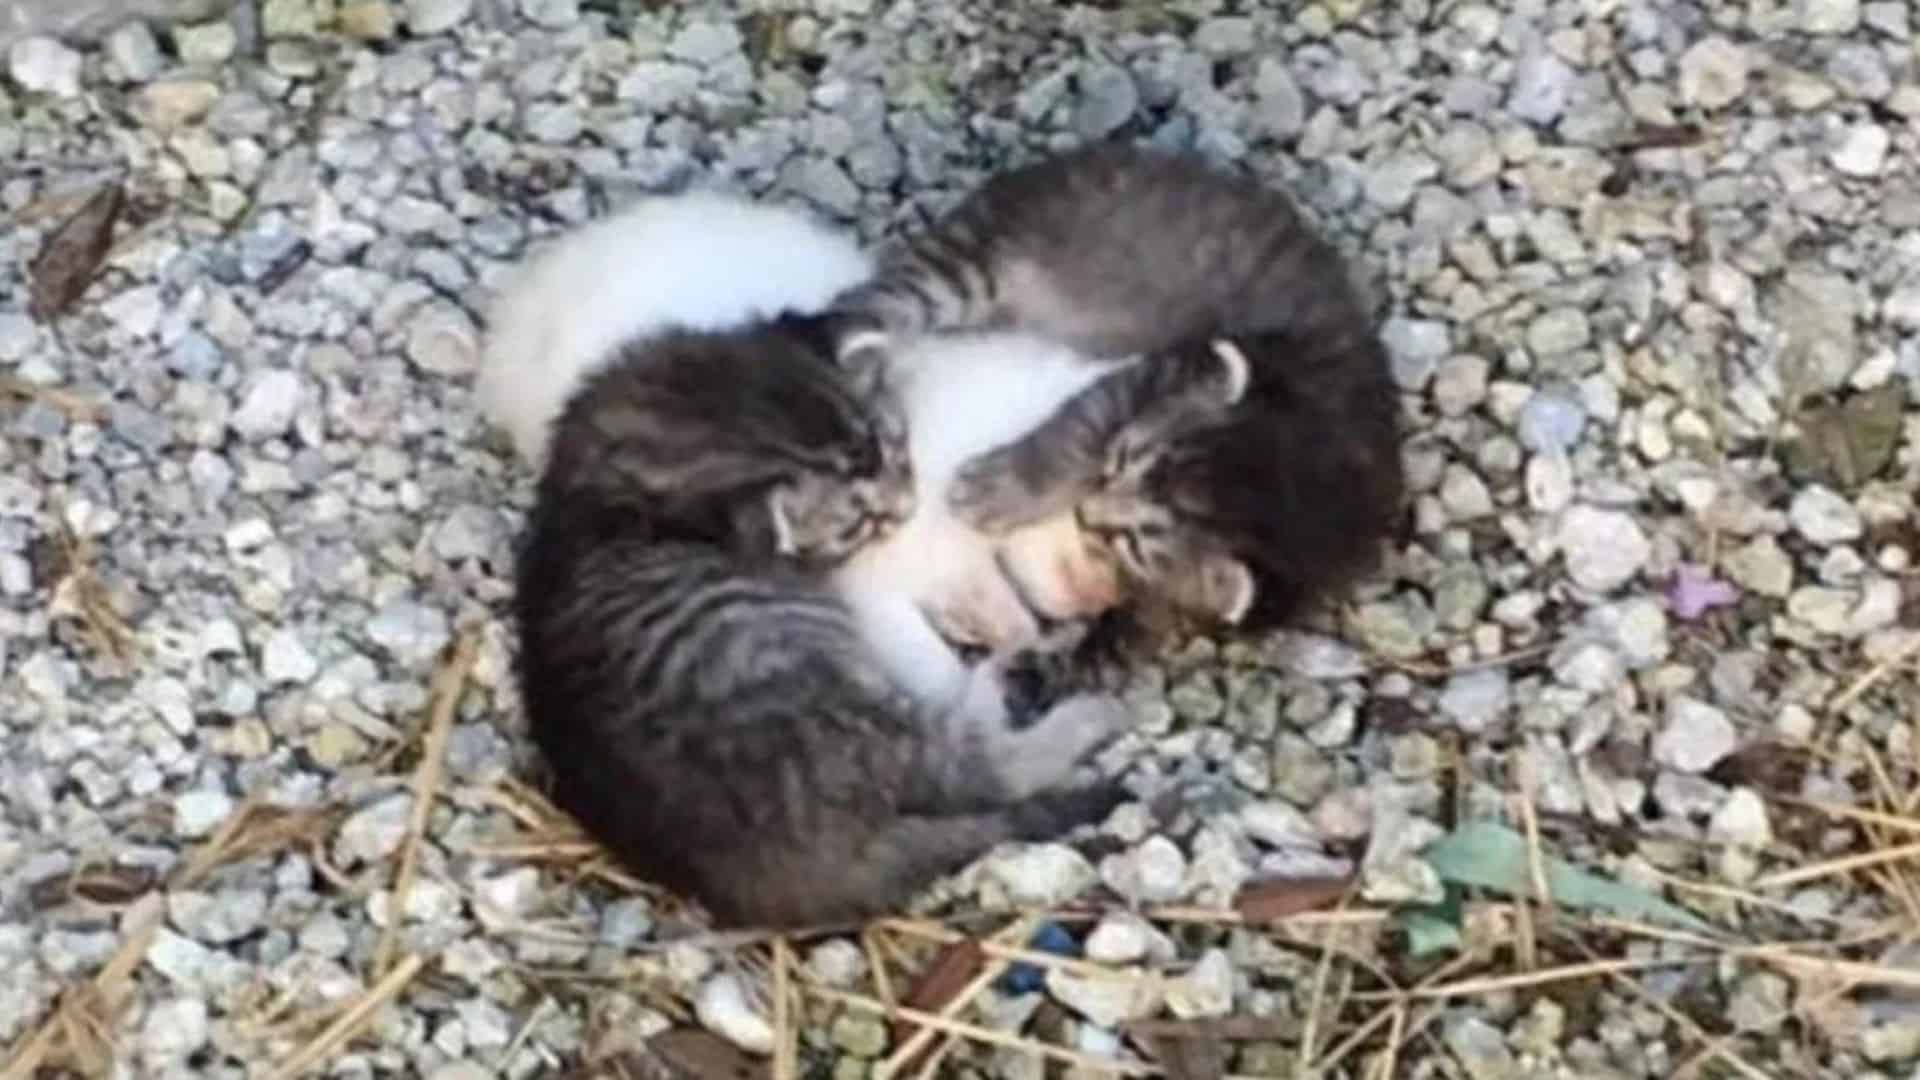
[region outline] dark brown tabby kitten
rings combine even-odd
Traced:
[[[1125,799],[1117,785],[1066,786],[1075,764],[1131,723],[1121,701],[1091,694],[1066,699],[1023,728],[1014,726],[1000,662],[977,665],[958,700],[931,703],[908,693],[867,644],[867,631],[824,569],[900,513],[895,436],[836,360],[816,320],[790,317],[727,333],[671,333],[632,345],[573,394],[557,421],[517,569],[518,675],[530,729],[554,775],[554,800],[638,874],[702,904],[720,927],[793,928],[854,923],[895,909],[915,892],[1005,840],[1044,840],[1101,818]]]
[[[1131,579],[1218,619],[1256,628],[1278,624],[1378,566],[1381,542],[1398,526],[1403,495],[1398,396],[1376,326],[1338,251],[1311,229],[1285,194],[1198,161],[1120,142],[1104,141],[994,176],[933,226],[890,247],[872,279],[833,302],[839,353],[847,361],[920,333],[1011,327],[1061,341],[1096,358],[1138,357],[1071,399],[1034,433],[971,461],[950,489],[949,504],[967,521],[995,534],[1073,508],[1083,528],[1099,537]]]

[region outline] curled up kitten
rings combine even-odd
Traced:
[[[1335,247],[1312,231],[1285,194],[1195,160],[1118,142],[1102,142],[996,175],[935,224],[884,251],[875,275],[834,299],[838,351],[849,358],[933,332],[1017,329],[1062,342],[1111,368],[1032,432],[977,457],[957,472],[947,497],[959,518],[996,536],[1070,513],[1132,586],[1131,606],[1158,598],[1213,620],[1259,629],[1286,621],[1377,567],[1382,544],[1399,526],[1403,493],[1398,395],[1375,324]]]
[[[539,427],[543,469],[517,568],[518,679],[529,727],[553,774],[552,797],[636,873],[701,903],[719,925],[790,928],[854,922],[895,909],[917,890],[1004,840],[1049,838],[1102,817],[1125,797],[1114,784],[1072,785],[1074,766],[1132,722],[1122,702],[1095,694],[1067,698],[1025,726],[1008,705],[1003,658],[967,666],[925,625],[878,650],[871,611],[916,626],[889,578],[837,578],[850,554],[884,540],[915,507],[902,432],[871,367],[857,373],[839,365],[819,319],[741,311],[726,327],[691,330],[626,324],[607,355],[538,369],[563,382],[558,415]],[[548,317],[626,319],[618,305],[595,308],[593,283],[582,278],[570,302]],[[751,250],[735,250],[734,267],[757,265]],[[958,683],[915,675],[959,670]]]
[[[1125,798],[1114,785],[1068,786],[1075,764],[1129,726],[1130,714],[1118,700],[1090,695],[1068,698],[1025,727],[1016,727],[997,660],[974,664],[957,700],[929,701],[910,692],[871,647],[855,612],[822,569],[842,552],[844,511],[818,512],[811,503],[827,486],[792,486],[790,503],[758,497],[766,476],[754,453],[787,464],[831,444],[857,459],[869,437],[861,423],[823,408],[840,398],[821,392],[821,412],[795,407],[749,433],[731,413],[710,414],[712,441],[666,440],[681,452],[671,471],[696,489],[661,517],[624,494],[651,478],[621,437],[642,421],[628,407],[629,373],[647,369],[655,357],[638,352],[591,379],[558,421],[518,570],[516,602],[522,696],[530,727],[554,773],[553,798],[639,874],[703,904],[719,926],[800,927],[860,921],[896,908],[915,892],[1005,840],[1049,838],[1102,817]],[[836,373],[830,354],[784,356],[786,329],[758,329],[704,336],[706,370]],[[787,535],[792,559],[722,543],[730,520],[792,511],[794,521],[749,535]],[[793,403],[808,389],[801,384],[776,400]],[[836,522],[817,534],[794,523]]]

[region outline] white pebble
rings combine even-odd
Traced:
[[[1204,953],[1198,963],[1185,974],[1169,982],[1166,992],[1166,1002],[1171,1011],[1181,1019],[1224,1016],[1233,1009],[1234,971],[1226,952],[1219,948],[1211,948]]]
[[[208,789],[184,792],[176,798],[174,804],[174,829],[179,836],[187,838],[199,838],[207,835],[227,819],[234,807],[234,800],[224,792]]]
[[[1093,868],[1077,850],[1062,844],[1041,844],[1028,846],[996,856],[988,865],[989,874],[1004,887],[1010,900],[1016,904],[1050,906],[1063,903],[1075,897],[1099,878]]]
[[[1668,705],[1666,725],[1653,741],[1653,755],[1658,762],[1680,772],[1694,774],[1705,772],[1735,749],[1737,736],[1733,725],[1720,709],[1690,697],[1676,695]]]
[[[696,1017],[705,1028],[747,1052],[760,1055],[770,1055],[774,1048],[775,1034],[767,1019],[750,1006],[743,988],[734,974],[724,971],[709,977],[699,988],[694,1003]]]
[[[1864,530],[1861,515],[1847,499],[1827,487],[1816,485],[1800,489],[1789,505],[1789,517],[1796,531],[1812,543],[1823,546],[1847,543],[1860,538]]]
[[[62,98],[79,96],[82,56],[52,37],[34,36],[15,41],[8,52],[9,71],[14,81],[23,89],[32,93],[43,93]]]
[[[319,663],[297,633],[289,629],[279,629],[270,635],[263,646],[261,664],[263,676],[272,684],[290,683],[303,684],[313,679],[319,670]]]
[[[1651,543],[1636,521],[1625,512],[1578,504],[1564,513],[1558,530],[1559,546],[1565,556],[1567,573],[1576,585],[1591,592],[1604,593],[1624,585],[1637,575],[1651,554]]]
[[[1891,137],[1887,129],[1879,125],[1869,123],[1851,127],[1829,153],[1829,160],[1835,169],[1849,176],[1861,178],[1874,178],[1881,173],[1891,147]]]

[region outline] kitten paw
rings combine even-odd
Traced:
[[[1044,516],[1044,509],[1036,507],[1011,482],[1012,457],[999,451],[992,451],[970,460],[957,470],[947,489],[946,500],[949,509],[962,523],[990,536],[1005,535]]]

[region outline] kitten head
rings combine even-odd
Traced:
[[[1118,430],[1106,446],[1101,482],[1095,494],[1077,504],[1076,522],[1135,589],[1184,611],[1230,625],[1239,623],[1254,605],[1255,579],[1247,565],[1200,522],[1189,520],[1178,503],[1164,497],[1168,467],[1183,436],[1220,424],[1245,396],[1251,378],[1247,358],[1235,344],[1223,340],[1209,343],[1202,352],[1166,358],[1164,362],[1202,364],[1208,369],[1178,392],[1178,400],[1158,403]]]
[[[767,504],[776,552],[807,562],[839,563],[863,546],[886,536],[912,515],[916,502],[903,405],[887,381],[888,358],[883,349],[871,349],[835,356],[835,334],[821,317],[788,315],[776,324],[806,343],[815,357],[834,357],[829,366],[842,376],[831,383],[842,392],[841,412],[850,436],[828,442],[808,468],[769,489]]]
[[[1103,536],[1129,576],[1173,606],[1247,628],[1275,627],[1378,565],[1381,547],[1399,523],[1404,481],[1399,450],[1399,399],[1376,338],[1335,330],[1305,338],[1290,334],[1253,335],[1238,342],[1258,358],[1259,379],[1240,383],[1240,397],[1175,430],[1126,429],[1110,443],[1109,484],[1079,509],[1083,527]]]
[[[801,560],[834,561],[904,520],[914,508],[913,480],[900,411],[877,374],[854,377],[834,361],[831,347],[808,317],[786,316],[739,329],[715,332],[670,331],[626,344],[614,362],[586,382],[561,414],[542,483],[556,498],[619,505],[648,516],[657,534],[691,541],[726,543],[753,555],[787,554]]]

